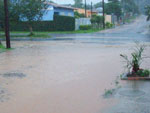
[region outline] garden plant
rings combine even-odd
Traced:
[[[144,58],[148,58],[146,57],[144,57],[143,52],[144,54],[145,46],[146,45],[143,45],[137,44],[134,50],[135,51],[131,53],[131,57],[130,58],[126,55],[121,55],[123,54],[119,55],[124,59],[126,64],[125,67],[127,69],[128,73],[127,72],[127,77],[149,77],[150,73],[150,71],[147,69],[143,69],[140,67]]]

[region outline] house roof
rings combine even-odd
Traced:
[[[48,5],[51,5],[56,8],[60,8],[67,9],[74,10],[75,8],[68,6],[60,5],[55,3],[47,2]]]

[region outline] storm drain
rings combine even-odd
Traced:
[[[2,75],[5,77],[16,77],[21,78],[26,77],[26,75],[22,73],[6,73]]]
[[[134,90],[130,89],[132,90],[124,90],[119,92],[120,95],[130,97],[137,97],[141,96],[145,94],[145,92],[138,90]]]

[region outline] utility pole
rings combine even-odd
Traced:
[[[103,29],[105,29],[105,5],[104,0],[102,0],[103,12]]]
[[[85,1],[85,17],[87,17],[87,11],[86,0]]]
[[[93,8],[93,3],[91,1],[91,16],[92,18]]]
[[[10,39],[9,26],[9,16],[8,12],[9,14],[8,9],[8,1],[6,0],[4,0],[4,4],[5,18],[5,30],[6,42],[6,46],[7,48],[11,48]]]

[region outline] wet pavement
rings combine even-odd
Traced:
[[[110,108],[112,109],[108,109],[103,113],[150,113],[150,95],[149,97],[150,93],[150,86],[149,88],[150,82],[148,81],[128,81],[126,85],[118,90],[114,97],[112,97],[118,100],[118,103],[112,107]]]
[[[144,53],[150,57],[150,40],[149,33],[147,29],[148,24],[145,20],[145,17],[141,16],[134,23],[112,29],[90,34],[82,34],[56,35],[54,40],[30,41],[13,41],[12,45],[15,49],[1,53],[0,54],[0,113],[150,113],[150,98],[149,96],[150,92],[149,88],[150,82],[141,81],[137,83],[129,81],[119,81],[119,83],[122,87],[116,90],[116,93],[112,97],[106,98],[103,97],[105,90],[111,89],[116,87],[115,83],[117,79],[123,71],[123,63],[120,57],[120,54],[130,54],[134,45],[134,41],[139,41],[148,46]],[[142,67],[145,68],[150,69],[150,59],[143,62]]]
[[[95,33],[81,34],[51,34],[53,38],[51,39],[54,40],[64,40],[69,41],[71,40],[76,42],[87,43],[97,43],[107,45],[105,44],[113,45],[111,44],[115,45],[133,42],[137,41],[142,42],[150,42],[150,33],[149,26],[150,22],[146,22],[146,17],[144,16],[140,16],[135,22],[131,24],[127,24],[122,26],[118,26],[114,29],[110,29],[103,31]]]

